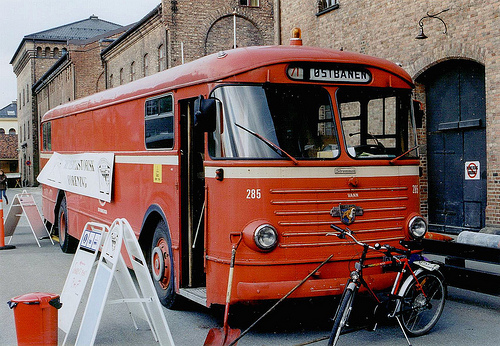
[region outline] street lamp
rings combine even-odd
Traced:
[[[427,18],[434,18],[439,20],[443,23],[444,27],[444,31],[443,34],[447,35],[447,26],[443,19],[437,16],[449,10],[449,8],[444,10],[443,10],[435,14],[430,14],[428,11],[425,16],[420,19],[418,23],[420,28],[419,27],[419,32],[415,39],[425,39],[429,37],[425,35],[423,28],[423,20]]]

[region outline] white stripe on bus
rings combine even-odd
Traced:
[[[115,163],[124,164],[148,164],[152,165],[153,164],[172,165],[176,166],[179,165],[179,161],[178,156],[174,155],[121,155],[115,153]],[[43,159],[50,159],[53,154],[41,153],[40,156]]]
[[[214,178],[216,175],[216,170],[222,168],[224,173],[224,178],[244,179],[251,178],[309,178],[330,178],[353,177],[383,177],[406,176],[419,176],[419,166],[367,166],[363,167],[355,166],[357,167],[205,167],[205,176],[208,178]]]

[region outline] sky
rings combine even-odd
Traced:
[[[0,0],[0,109],[8,105],[17,98],[17,91],[16,76],[10,63],[13,56],[24,36],[89,18],[92,14],[98,16],[100,19],[121,25],[128,25],[138,21],[160,4],[161,0],[56,0]]]

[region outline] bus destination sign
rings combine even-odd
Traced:
[[[363,84],[370,83],[372,79],[371,73],[365,69],[357,67],[356,68],[348,66],[331,66],[311,67],[289,66],[287,70],[288,77],[293,80],[306,81],[331,82],[340,83],[352,83]]]

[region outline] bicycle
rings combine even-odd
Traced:
[[[398,248],[388,245],[381,246],[379,243],[372,245],[358,241],[349,228],[344,229],[332,224],[331,228],[340,233],[331,233],[344,240],[347,236],[353,240],[355,244],[364,247],[361,256],[350,276],[344,290],[334,318],[333,328],[327,346],[335,346],[342,331],[347,325],[355,297],[361,286],[366,288],[370,296],[374,298],[376,305],[374,315],[379,315],[379,309],[386,307],[387,317],[396,319],[405,337],[407,343],[411,346],[408,336],[419,336],[427,333],[435,326],[444,308],[446,292],[443,275],[439,271],[439,264],[428,262],[422,256],[418,255],[420,260],[410,262],[411,250]],[[389,294],[379,298],[369,286],[363,278],[363,268],[386,267],[398,273]],[[383,253],[386,257],[381,262],[365,264],[368,251],[377,251]],[[373,330],[376,330],[377,323],[375,322]]]

